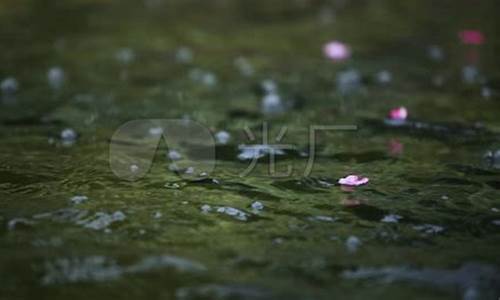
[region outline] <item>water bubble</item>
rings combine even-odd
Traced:
[[[65,82],[65,73],[61,67],[56,66],[49,69],[47,73],[47,79],[50,87],[55,90],[58,90],[62,88]]]
[[[207,71],[199,69],[194,69],[190,71],[189,76],[192,81],[197,82],[208,87],[212,87],[216,85],[217,85],[218,81],[217,77],[214,73]]]
[[[235,66],[243,76],[249,77],[253,75],[254,73],[254,69],[253,67],[247,59],[243,57],[239,57],[235,59],[234,64]]]
[[[182,159],[182,156],[178,151],[174,150],[170,150],[167,155],[167,156],[170,160],[175,161]]]
[[[71,199],[70,197],[70,203],[74,205],[82,204],[88,200],[88,197],[83,195],[79,195],[75,196],[74,195]]]
[[[115,54],[115,59],[120,63],[123,65],[127,65],[131,63],[135,60],[136,56],[134,50],[130,48],[120,48]]]
[[[200,208],[203,213],[208,213],[212,211],[212,207],[210,205],[204,204],[206,205],[201,206],[201,208]]]
[[[378,84],[379,83],[381,85],[385,85],[390,83],[392,80],[392,74],[390,71],[386,70],[382,70],[377,73],[375,77]]]
[[[191,49],[187,47],[181,47],[179,48],[178,48],[175,54],[175,59],[177,62],[187,64],[192,62],[194,57],[193,53]]]
[[[7,77],[9,78],[5,78],[0,84],[0,88],[3,94],[6,95],[11,95],[17,92],[19,87],[19,84],[17,80],[13,77]]]
[[[261,109],[264,114],[279,114],[284,112],[284,106],[282,102],[281,98],[278,94],[272,93],[266,95],[262,98],[261,105]]]
[[[256,201],[251,204],[251,208],[255,211],[260,211],[264,209],[264,205],[260,202],[258,201]]]
[[[138,165],[134,164],[130,165],[130,171],[133,173],[137,173],[140,169]]]
[[[60,135],[61,139],[66,140],[72,140],[76,139],[77,136],[76,131],[70,128],[65,128],[67,129],[62,130]]]
[[[439,61],[443,60],[444,56],[444,52],[443,52],[442,48],[436,45],[432,45],[428,47],[427,52],[429,58],[435,61]]]
[[[195,173],[195,169],[192,167],[188,167],[187,169],[186,167],[185,174],[191,175]]]
[[[487,87],[482,87],[481,90],[481,96],[486,99],[488,99],[492,97],[493,95],[493,90],[491,88]]]
[[[475,66],[469,65],[462,67],[462,78],[465,83],[470,84],[477,82],[478,78],[479,78],[479,73],[478,69]]]
[[[278,89],[276,82],[270,79],[265,79],[267,80],[263,80],[260,85],[262,89],[265,94],[270,94],[277,93]]]
[[[358,237],[354,236],[349,236],[345,244],[347,250],[351,253],[357,252],[358,248],[360,247],[362,243],[360,239]]]
[[[381,219],[381,222],[388,223],[398,223],[400,219],[404,218],[403,217],[399,215],[394,214],[390,214],[385,216]]]
[[[161,127],[153,127],[148,130],[148,131],[150,135],[154,136],[158,136],[163,134],[163,128]]]
[[[361,86],[361,75],[358,71],[354,69],[350,69],[350,70],[343,71],[338,73],[336,79],[336,87],[340,94],[344,95],[349,94],[358,90]]]
[[[226,131],[220,131],[215,134],[215,137],[218,144],[222,144],[223,145],[228,143],[231,137],[231,135]]]
[[[101,230],[106,228],[110,225],[116,222],[123,221],[127,218],[124,213],[120,211],[117,211],[111,214],[103,212],[98,212],[94,214],[94,216],[88,219],[76,222],[84,227],[95,230]]]

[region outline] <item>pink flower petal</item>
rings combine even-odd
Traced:
[[[330,59],[334,61],[339,61],[347,59],[351,56],[351,51],[349,47],[345,44],[341,42],[337,41],[332,41],[324,45],[323,50],[325,56]]]
[[[469,45],[480,45],[484,43],[485,39],[485,38],[482,32],[478,30],[464,30],[459,32],[459,36],[462,42],[463,43]]]
[[[356,175],[349,175],[349,176],[342,178],[341,177],[338,181],[338,183],[342,185],[353,186],[358,186],[366,184],[370,181],[369,180],[367,177],[364,177]]]
[[[389,113],[389,118],[392,120],[406,120],[406,119],[408,116],[408,112],[406,108],[404,107],[393,108]]]

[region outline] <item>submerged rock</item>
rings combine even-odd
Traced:
[[[35,225],[35,222],[32,220],[24,218],[13,218],[15,219],[11,219],[7,224],[7,229],[9,230],[13,230],[23,228],[30,228]]]
[[[484,158],[489,167],[500,169],[500,150],[495,150],[497,151],[487,151],[484,156]]]
[[[490,130],[478,123],[469,125],[460,123],[431,122],[412,120],[392,120],[388,118],[382,120],[369,119],[363,120],[366,126],[378,131],[396,131],[407,134],[429,139],[430,138],[453,143],[466,142],[481,142],[496,141],[500,140],[500,134]]]
[[[218,213],[225,214],[237,220],[242,221],[247,221],[249,217],[249,215],[245,212],[235,208],[231,207],[218,207],[217,210]]]
[[[184,272],[201,272],[207,270],[205,266],[199,263],[195,262],[182,258],[173,256],[165,255],[155,256],[146,257],[141,260],[135,264],[125,268],[125,272],[130,273],[140,273],[158,269],[168,268],[172,268],[179,271]]]
[[[47,261],[44,265],[44,274],[41,280],[42,285],[47,285],[67,283],[86,282],[100,282],[117,279],[122,275],[123,269],[113,260],[103,256],[88,256],[90,257],[78,258],[59,258],[53,261]]]
[[[145,257],[133,264],[127,265],[120,265],[113,259],[103,256],[74,257],[68,258],[59,258],[52,261],[47,261],[43,266],[44,274],[40,282],[44,285],[85,282],[103,282],[117,279],[126,274],[133,274],[144,273],[161,269],[171,269],[180,272],[188,272],[195,273],[205,271],[206,267],[199,263],[182,258],[168,255],[162,255],[158,256],[149,256]]]
[[[125,221],[126,217],[124,213],[120,211],[117,211],[111,214],[103,212],[98,212],[94,214],[94,216],[85,220],[81,220],[77,222],[78,224],[83,226],[83,227],[95,230],[101,230],[106,228],[113,223],[121,221]]]
[[[221,300],[228,300],[232,299],[245,300],[273,299],[272,294],[268,291],[261,288],[241,285],[228,285],[208,284],[206,285],[179,288],[176,292],[176,300],[214,299]]]
[[[32,245],[35,247],[59,247],[63,245],[64,244],[62,239],[58,237],[50,237],[52,238],[44,239],[39,239],[33,240]]]
[[[423,269],[415,269],[407,267],[364,268],[350,271],[344,271],[341,276],[346,279],[374,279],[389,283],[401,281],[417,284],[426,284],[435,287],[449,289],[450,291],[461,290],[463,300],[470,300],[497,299],[500,287],[500,274],[499,270],[492,266],[481,264],[469,263],[456,270],[446,270],[425,268]]]
[[[312,221],[330,222],[335,222],[336,220],[336,218],[328,216],[320,215],[316,216],[314,216],[307,218]]]
[[[239,209],[227,206],[217,206],[213,207],[207,204],[206,204],[202,206],[201,205],[200,209],[202,213],[206,214],[210,213],[214,211],[220,214],[224,214],[230,217],[239,221],[246,221],[252,216],[248,213]]]
[[[430,224],[424,224],[420,225],[417,225],[413,226],[414,229],[423,233],[427,235],[434,235],[442,232],[445,230],[444,227],[436,225]]]
[[[88,215],[88,210],[82,210],[74,208],[65,208],[59,210],[33,215],[33,219],[37,220],[42,219],[48,219],[55,222],[72,222],[76,223],[77,222]]]

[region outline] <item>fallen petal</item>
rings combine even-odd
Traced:
[[[353,186],[358,186],[366,184],[370,181],[369,180],[367,177],[364,177],[356,175],[349,175],[349,176],[342,178],[339,179],[338,183],[342,185]]]

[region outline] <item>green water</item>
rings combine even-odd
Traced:
[[[402,299],[498,299],[500,227],[493,222],[500,220],[500,169],[482,156],[500,149],[500,79],[498,2],[494,1],[281,1],[145,1],[85,0],[64,1],[8,0],[0,2],[0,80],[13,75],[20,84],[16,94],[3,97],[0,108],[0,299]],[[223,129],[231,133],[230,144],[218,148],[217,170],[205,181],[184,181],[168,170],[165,144],[160,145],[152,168],[146,177],[132,183],[116,177],[109,168],[109,141],[115,129],[131,119],[194,119],[216,132]],[[262,121],[266,121],[274,138],[285,125],[288,131],[282,142],[307,151],[309,125],[358,125],[358,131],[318,133],[317,158],[309,178],[302,177],[308,159],[293,153],[278,161],[277,172],[293,167],[291,176],[277,179],[268,174],[268,161],[262,159],[248,176],[239,176],[250,164],[237,159],[239,144],[260,143]],[[463,287],[436,282],[398,279],[389,284],[378,278],[355,280],[344,277],[345,271],[366,268],[403,267],[454,273],[466,264],[476,264],[496,270],[493,275],[480,277],[477,298],[465,298]],[[483,125],[488,134],[444,125],[445,130],[396,129],[378,124],[392,107],[406,105],[412,118],[431,124]],[[276,117],[260,114],[259,82],[272,78],[283,97],[301,104]],[[322,56],[322,45],[335,38],[351,45],[354,56],[346,62],[331,63]],[[346,95],[339,94],[334,79],[341,70],[356,69],[363,77],[361,87]],[[126,217],[102,230],[87,229],[81,221],[99,212],[111,214],[120,210]],[[350,191],[327,184],[353,172],[370,177],[370,184]],[[460,75],[472,48],[480,58],[474,63],[484,79],[466,85]],[[461,45],[456,32],[469,28],[482,30],[487,42],[475,48]],[[47,83],[47,69],[59,65],[67,75],[64,86],[55,92]],[[194,69],[206,70],[217,77],[216,85],[204,84],[190,78]],[[224,206],[245,210],[249,217],[245,222],[215,211]],[[58,136],[64,128],[72,128],[80,135],[74,145],[63,145]],[[243,56],[255,70],[252,76],[243,76],[233,62]],[[141,264],[145,258],[163,256],[183,258],[186,262]],[[426,54],[430,45],[440,45],[445,58],[435,62]],[[392,72],[392,81],[386,85],[377,84],[374,75],[383,69]],[[192,61],[184,63],[175,58],[182,46],[192,50]],[[414,227],[424,224],[440,226],[441,232],[423,233]],[[362,241],[356,251],[347,251],[346,242],[352,236]],[[69,200],[78,194],[89,197],[86,202],[73,206]],[[126,63],[115,58],[130,49],[135,57]],[[380,222],[392,213],[404,217],[397,223]],[[257,135],[257,142],[248,140],[243,129],[249,128]],[[250,205],[259,200],[265,208],[255,214]],[[88,212],[83,218],[69,214],[67,208]],[[444,79],[442,85],[432,84],[437,75]],[[486,88],[493,91],[491,98],[481,94]],[[63,209],[67,214],[57,217],[52,213]],[[209,205],[213,211],[202,213],[203,205]],[[10,227],[19,218],[26,220]]]

